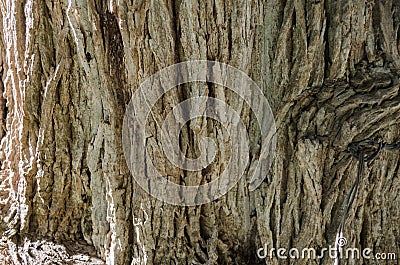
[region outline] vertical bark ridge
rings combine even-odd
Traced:
[[[2,247],[16,264],[31,256],[21,251],[21,246],[37,246],[33,241],[17,242],[23,236],[64,242],[69,248],[95,255],[91,245],[106,264],[252,264],[263,261],[256,257],[258,247],[325,247],[332,242],[343,213],[344,199],[354,180],[356,164],[346,149],[349,143],[366,138],[377,138],[390,142],[398,142],[399,106],[399,4],[395,1],[309,1],[299,0],[277,1],[240,0],[174,1],[73,1],[3,1],[1,7],[0,72],[3,76],[0,84],[5,100],[0,99],[0,122],[1,154],[0,191]],[[246,176],[225,196],[209,204],[196,207],[179,207],[166,204],[151,197],[136,184],[129,171],[122,151],[121,126],[126,104],[144,80],[159,70],[178,62],[199,59],[214,60],[229,64],[245,72],[259,84],[270,101],[279,128],[276,158],[266,182],[254,192],[248,192]],[[211,96],[228,102],[239,112],[249,131],[252,162],[257,156],[260,136],[249,107],[224,87],[201,83],[194,83],[178,87],[161,98],[154,108],[155,114],[148,122],[148,150],[153,162],[173,182],[194,185],[205,183],[220,175],[230,155],[223,126],[209,119],[196,119],[185,125],[180,137],[183,152],[190,157],[200,156],[199,139],[212,135],[220,151],[214,164],[201,172],[187,172],[174,167],[166,160],[162,150],[160,130],[157,125],[176,104],[185,99],[196,96]],[[398,154],[385,152],[366,168],[347,225],[346,236],[353,245],[389,252],[398,251],[399,234],[396,228],[398,217]],[[72,259],[70,254],[58,254],[57,259]],[[278,265],[278,259],[266,260]],[[300,259],[299,264],[310,262]]]

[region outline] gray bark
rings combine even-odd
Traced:
[[[355,179],[357,164],[346,148],[352,142],[368,138],[399,143],[399,136],[400,4],[396,1],[332,1],[328,0],[248,1],[150,1],[21,1],[1,0],[0,71],[1,75],[0,122],[1,149],[0,194],[0,261],[9,264],[22,264],[49,263],[166,264],[286,264],[331,264],[332,260],[259,260],[256,251],[265,244],[270,248],[313,247],[320,249],[333,243],[343,212],[345,198]],[[160,69],[178,62],[198,59],[216,60],[237,67],[256,81],[270,101],[278,127],[276,157],[266,180],[255,192],[249,192],[246,176],[223,198],[208,204],[194,207],[172,206],[151,197],[136,184],[127,167],[122,149],[122,121],[126,105],[141,82]],[[399,253],[399,153],[385,151],[364,171],[358,192],[346,224],[346,237],[350,246]],[[220,87],[199,84],[181,86],[161,99],[156,109],[162,119],[174,105],[199,91],[228,101],[239,111],[246,124],[252,124],[251,112],[232,94]],[[150,123],[152,156],[175,182],[185,176],[186,186],[203,183],[215,177],[225,161],[221,158],[207,171],[190,173],[168,166],[160,155],[160,137],[154,123]],[[211,134],[222,134],[224,129],[211,121],[203,120],[182,129],[182,141],[190,158],[200,155],[195,139]],[[252,156],[256,155],[259,136],[256,130],[249,130]],[[342,264],[376,264],[370,260],[347,260]],[[92,261],[80,261],[76,254],[81,254]],[[228,152],[222,143],[220,153]]]

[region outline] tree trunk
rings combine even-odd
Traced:
[[[321,260],[307,259],[290,260],[260,259],[257,255],[258,248],[322,248],[335,244],[335,237],[344,214],[345,200],[356,178],[357,162],[348,150],[348,144],[365,139],[399,143],[400,100],[398,79],[400,71],[400,3],[394,0],[380,1],[335,1],[331,0],[245,1],[166,1],[162,0],[114,1],[23,1],[1,0],[0,85],[4,98],[0,98],[1,136],[0,209],[0,261],[6,264],[103,264],[305,264],[330,264],[334,261],[328,257]],[[122,124],[126,106],[141,83],[157,71],[179,62],[199,59],[219,61],[240,69],[257,82],[268,99],[274,113],[277,127],[277,143],[274,161],[265,181],[254,191],[249,191],[247,174],[224,197],[207,204],[187,207],[170,205],[147,194],[133,179],[126,162],[122,146]],[[399,152],[383,151],[362,173],[356,197],[350,210],[344,231],[348,247],[372,248],[374,252],[400,253],[399,213],[400,207]],[[257,156],[260,134],[253,127],[254,115],[234,94],[219,86],[199,83],[180,86],[164,95],[154,108],[161,119],[178,103],[193,96],[212,96],[228,102],[238,111],[249,130],[250,158]],[[153,119],[149,125],[152,136],[148,142],[150,155],[171,179],[178,182],[184,178],[186,185],[197,185],[214,179],[225,165],[223,155],[228,149],[217,138],[219,157],[210,168],[196,172],[187,172],[169,166],[160,155],[160,133]],[[194,121],[182,129],[180,141],[187,157],[197,157],[201,154],[196,140],[208,135],[224,135],[224,129],[215,121],[203,119]],[[373,260],[342,259],[341,264],[378,264]]]

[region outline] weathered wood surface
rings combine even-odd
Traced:
[[[0,88],[4,96],[0,101],[1,172],[0,177],[0,230],[2,237],[0,257],[7,264],[24,264],[41,256],[23,248],[25,236],[37,240],[45,239],[74,246],[65,256],[47,254],[56,262],[80,252],[98,256],[108,264],[247,264],[264,263],[256,257],[256,250],[265,244],[269,247],[314,247],[319,249],[333,243],[343,210],[344,200],[355,178],[356,162],[347,151],[348,143],[366,138],[381,139],[391,143],[399,140],[400,3],[396,0],[316,1],[295,0],[281,1],[222,1],[218,0],[196,1],[92,1],[23,1],[1,0]],[[267,181],[254,192],[248,192],[246,177],[221,200],[197,207],[178,207],[165,204],[144,193],[132,179],[122,153],[121,126],[126,104],[140,83],[158,70],[178,62],[195,59],[208,59],[227,63],[244,71],[262,86],[275,114],[278,128],[277,153]],[[365,171],[345,230],[349,245],[357,247],[370,247],[378,251],[400,253],[399,153],[383,152]],[[250,111],[222,88],[199,84],[180,87],[160,100],[158,110],[169,110],[182,99],[202,93],[226,100],[241,111],[243,120],[250,124]],[[218,124],[204,120],[195,125],[197,136],[187,127],[182,131],[182,143],[186,143],[188,156],[196,157],[199,151],[195,143],[196,137],[222,132]],[[225,159],[219,159],[210,170],[185,175],[187,184],[202,182],[214,178]],[[150,144],[153,157],[159,162],[159,133],[154,129]],[[250,129],[251,153],[256,154],[259,135]],[[185,174],[180,170],[167,167],[166,171],[177,181]],[[347,264],[375,264],[371,261],[351,260]],[[300,260],[296,264],[314,264],[318,261]],[[269,264],[284,263],[274,258]],[[221,154],[226,151],[221,143]]]

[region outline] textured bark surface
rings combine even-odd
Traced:
[[[0,175],[0,261],[7,264],[103,263],[114,264],[260,264],[267,262],[256,257],[257,249],[265,245],[270,248],[311,247],[318,249],[332,245],[343,213],[344,201],[355,179],[357,164],[346,149],[349,143],[367,138],[399,143],[400,100],[399,89],[400,57],[400,3],[396,1],[273,0],[269,1],[246,0],[168,1],[161,0],[115,1],[21,1],[1,0],[0,89],[4,96],[0,101],[1,170]],[[276,157],[266,181],[254,192],[249,192],[246,178],[242,178],[228,194],[212,203],[196,207],[179,207],[166,204],[145,193],[134,181],[128,170],[122,150],[121,129],[125,106],[142,81],[160,69],[178,62],[196,59],[208,59],[227,63],[245,72],[261,86],[273,109],[278,127]],[[400,254],[399,214],[400,206],[399,153],[385,151],[364,170],[358,193],[349,216],[345,231],[350,246]],[[249,109],[224,88],[199,83],[180,87],[163,97],[155,108],[161,120],[179,102],[190,97],[203,95],[216,97],[228,102],[241,113],[242,120],[249,126],[251,157],[257,156],[259,135],[253,128]],[[207,170],[189,173],[170,167],[161,155],[159,130],[151,119],[149,125],[151,136],[148,142],[150,153],[172,180],[192,185],[203,183],[217,176],[225,165],[225,139],[214,137],[221,151],[217,161]],[[224,135],[220,125],[210,120],[201,119],[192,122],[182,130],[182,149],[190,158],[199,156],[198,139],[208,135]],[[293,260],[297,264],[330,264],[332,260]],[[373,260],[348,260],[342,264],[376,264]],[[267,264],[279,264],[287,261],[273,259]]]

